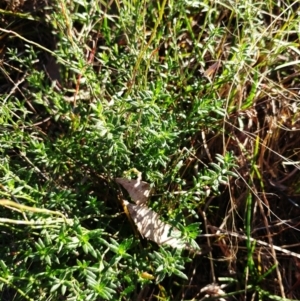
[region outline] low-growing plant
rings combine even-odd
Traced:
[[[23,1],[0,4],[3,23],[0,27],[1,50],[0,55],[0,222],[2,255],[0,259],[0,284],[1,300],[198,300],[234,298],[238,299],[281,300],[299,299],[298,252],[289,250],[299,241],[298,220],[298,177],[299,83],[299,26],[298,2],[222,1],[213,2],[201,1],[85,1],[37,1],[32,5]],[[142,180],[149,184],[143,201],[130,199],[116,182],[125,177],[134,179],[134,185],[140,185]],[[157,224],[177,235],[168,246],[160,236],[150,240]],[[141,221],[151,230],[147,233],[142,230]],[[179,238],[186,240],[180,249]]]

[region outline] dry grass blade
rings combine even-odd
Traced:
[[[144,205],[147,201],[150,195],[151,190],[150,188],[150,184],[139,179],[136,180],[132,179],[120,178],[116,178],[115,181],[119,184],[120,184],[126,189],[130,196],[133,202],[134,202],[138,205]]]
[[[199,246],[196,251],[196,249],[194,246],[197,246],[196,242],[193,243],[193,247],[188,243],[182,238],[182,234],[179,230],[164,222],[160,218],[158,214],[149,208],[145,206],[141,206],[132,204],[125,200],[124,203],[127,207],[132,219],[136,225],[141,235],[149,240],[153,241],[159,245],[168,245],[174,248],[181,249],[188,249],[194,252],[199,252]]]

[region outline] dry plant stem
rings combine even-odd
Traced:
[[[190,287],[192,287],[192,285],[194,278],[196,274],[196,270],[197,270],[196,266],[193,268],[192,275],[187,278],[189,278],[189,282],[187,286]],[[182,293],[183,295],[182,300],[184,300],[185,296],[185,294],[183,290],[182,289]]]
[[[292,221],[290,220],[281,220],[273,211],[268,208],[267,208],[273,216],[277,219],[281,221],[279,225],[282,224],[283,224],[295,230],[296,231],[300,231],[298,228],[291,226],[293,225],[291,225],[287,223]],[[242,177],[239,172],[235,169],[233,170],[238,174],[241,179]],[[257,231],[258,229],[254,229],[256,230],[253,230],[253,232]],[[267,207],[267,205],[263,203],[262,204]],[[268,225],[269,229],[270,228],[273,227]],[[255,196],[258,198],[258,197],[257,193]],[[264,227],[263,227],[264,230],[266,228]],[[254,192],[253,190],[250,191]],[[248,188],[250,188],[249,185]],[[261,229],[263,228],[258,228]]]
[[[184,146],[180,152],[181,153],[185,152],[184,151],[186,152],[197,161],[201,163],[201,164],[207,168],[208,168],[208,165],[197,157],[196,155],[192,153],[193,152],[185,147]],[[207,206],[206,207],[207,209]]]
[[[20,18],[28,20],[39,21],[40,19],[39,17],[35,16],[34,17],[28,13],[22,13],[15,11],[11,11],[7,9],[0,9],[0,14],[4,16],[5,15],[11,15],[11,16]]]
[[[209,251],[209,257],[211,269],[212,281],[214,283],[216,283],[216,279],[215,274],[213,260],[212,249],[209,237],[207,237],[207,243],[210,250]],[[199,211],[203,218],[204,222],[205,230],[207,234],[208,232],[208,227],[206,215],[205,211],[203,211],[199,209]]]
[[[299,222],[299,216],[298,218],[286,220],[278,220],[280,221],[275,224],[267,226],[269,227],[269,229],[276,227],[279,227],[281,225],[286,225],[288,229],[292,229],[296,231],[300,232],[300,229],[298,228],[297,228],[300,223]],[[262,230],[266,228],[264,227],[260,227],[252,230],[252,234],[260,230]],[[300,244],[296,244],[292,245],[287,245],[290,247],[296,246],[300,245]],[[288,223],[293,223],[296,222],[298,223],[294,226]],[[281,232],[277,232],[277,234],[284,231],[284,230],[279,231]],[[285,248],[283,245],[282,248]]]
[[[253,242],[254,242],[259,245],[267,247],[271,249],[273,248],[275,250],[283,253],[289,256],[295,257],[299,259],[300,259],[300,254],[281,248],[283,247],[276,246],[272,244],[267,243],[263,241],[255,239],[250,237],[250,241]],[[247,236],[243,235],[233,232],[226,230],[224,230],[214,226],[208,225],[208,228],[214,230],[214,231],[218,231],[221,233],[217,234],[212,234],[209,236],[220,236],[225,234],[245,240],[248,239]],[[205,237],[207,237],[207,235],[202,235]],[[201,234],[200,237],[202,236]]]
[[[263,222],[266,228],[267,235],[269,243],[271,246],[271,251],[274,261],[276,265],[276,271],[278,279],[278,281],[282,297],[285,298],[285,294],[283,285],[282,281],[282,277],[278,266],[280,264],[279,263],[277,259],[276,253],[273,247],[273,241],[271,233],[270,234],[269,224],[260,198],[256,198],[256,204],[258,205],[261,215],[263,219]],[[263,154],[265,153],[265,145],[267,145],[267,141],[269,136],[271,140],[270,134],[267,134],[266,139],[265,137],[264,141],[261,146],[262,150],[261,149],[261,154],[259,158],[259,165],[261,169],[263,169]],[[270,206],[264,192],[263,193],[263,197],[268,210],[268,214],[270,217]],[[276,124],[272,122],[273,123],[270,125],[271,131],[270,130],[271,133],[273,129],[272,125]],[[255,195],[257,195],[257,191],[255,191]],[[261,172],[261,174],[263,174],[263,170]],[[255,186],[253,189],[256,190]]]
[[[251,301],[254,301],[257,294],[257,292],[253,292],[252,296]]]
[[[208,157],[211,163],[212,162],[213,162],[212,158],[209,151],[206,139],[205,133],[202,129],[201,134],[203,142],[204,148]]]
[[[67,222],[71,225],[72,221],[71,219],[64,219],[60,218],[52,219],[36,220],[32,221],[16,220],[5,218],[0,218],[0,223],[5,224],[27,225],[30,226],[36,226],[36,228],[39,228],[39,226],[48,226],[52,224],[54,224],[53,227],[57,227],[57,224],[60,223]]]
[[[11,208],[12,210],[23,211],[28,211],[36,213],[40,213],[57,215],[61,217],[66,221],[67,221],[66,217],[61,213],[57,211],[52,211],[47,209],[37,208],[32,207],[20,204],[9,200],[3,199],[0,200],[0,205]]]
[[[285,297],[284,289],[282,283],[282,279],[280,271],[278,266],[278,262],[274,248],[272,239],[271,234],[268,227],[268,222],[264,211],[263,208],[261,199],[258,196],[255,186],[253,188],[249,186],[249,185],[246,180],[245,181],[243,177],[241,177],[244,182],[251,192],[256,198],[257,202],[256,203],[259,207],[261,214],[263,218],[264,224],[266,228],[269,242],[268,246],[272,249],[271,250],[276,266],[276,271],[278,279],[280,289],[282,297],[285,298],[284,295]],[[255,142],[255,147],[258,147],[259,140],[257,138]],[[257,168],[255,165],[253,167],[255,172],[259,175],[259,171],[258,173]],[[270,207],[268,203],[267,204],[267,208],[270,213]],[[251,237],[250,240],[251,242]]]
[[[60,57],[54,52],[39,44],[34,42],[27,39],[15,32],[11,30],[7,30],[3,28],[0,27],[0,33],[1,31],[6,33],[11,34],[30,44],[35,46],[48,53],[49,53],[59,60],[62,64],[69,65],[67,61],[66,61]]]
[[[14,86],[11,90],[10,92],[6,97],[3,102],[6,103],[6,102],[15,92],[17,90],[21,93],[24,98],[26,98],[23,94],[21,90],[19,89],[19,85],[24,82],[27,76],[27,71],[23,76],[18,82],[14,83],[10,77],[8,75],[9,80],[14,84]],[[29,101],[28,103],[33,111],[35,111]]]
[[[271,179],[268,179],[270,184],[273,186],[278,187],[282,189],[283,188],[287,188],[284,186],[281,188],[280,185],[281,184],[288,180],[291,177],[299,170],[296,166],[293,171],[292,171],[287,175],[283,178],[281,180],[275,181]]]
[[[163,18],[163,14],[165,9],[166,3],[167,5],[167,0],[163,0],[159,11],[159,15],[157,20],[152,31],[152,33],[148,42],[142,49],[137,59],[137,61],[134,67],[133,72],[132,80],[131,81],[132,83],[129,88],[127,93],[125,94],[129,95],[134,84],[138,69],[146,51],[151,44],[155,38],[157,31],[157,29]]]
[[[289,264],[288,280],[288,283],[292,283],[292,272],[294,264],[293,265],[293,261],[294,260],[290,259]],[[290,290],[286,293],[289,295],[290,295],[290,291],[292,290]]]
[[[282,283],[282,279],[280,271],[278,265],[279,264],[277,258],[275,250],[273,243],[272,237],[270,232],[267,218],[265,214],[264,209],[262,205],[261,200],[260,198],[257,198],[257,203],[259,207],[261,214],[262,215],[264,224],[266,228],[267,234],[268,239],[271,250],[271,252],[273,256],[274,261],[276,265],[276,269],[278,280],[279,285],[282,297],[283,298],[285,298],[284,288]]]
[[[268,146],[262,143],[264,142],[260,141],[259,143],[261,147],[263,145],[264,147],[274,155],[275,155],[284,160],[285,161],[281,164],[288,165],[295,165],[300,171],[300,165],[298,168],[296,164],[300,162],[295,162],[285,157],[279,153],[275,151]],[[226,123],[230,126],[231,126],[236,130],[240,131],[240,129],[236,126],[233,124],[226,121]],[[245,131],[242,133],[251,139],[255,140],[255,138],[247,132]],[[237,172],[236,169],[235,172]]]
[[[83,70],[82,71],[78,76],[77,80],[76,87],[73,100],[73,105],[75,109],[76,107],[76,100],[79,92],[80,82],[82,75],[88,67],[89,66],[93,63],[96,51],[96,45],[98,41],[99,37],[99,33],[97,33],[96,41],[93,41],[93,47],[89,53],[88,51],[88,56],[87,63]]]
[[[146,299],[145,298],[148,294],[150,290],[150,287],[149,286],[145,286],[139,293],[136,300],[138,301],[142,301]],[[151,297],[152,295],[154,293],[151,293]],[[151,300],[150,298],[149,300]]]
[[[20,204],[20,203],[17,198],[8,191],[4,186],[0,184],[0,188],[4,190],[8,195],[10,195],[14,202]],[[26,220],[28,220],[25,212],[24,211],[20,212],[22,213],[24,220],[28,221]]]
[[[45,180],[49,181],[49,178],[37,167],[30,161],[24,152],[20,152],[20,156],[26,160],[26,162],[27,162],[32,166],[34,170],[38,172]]]
[[[12,283],[11,282],[8,278],[7,280],[6,277],[0,277],[0,282],[2,282],[8,285],[9,286],[13,287],[17,292],[27,300],[31,301],[35,301],[33,299],[28,297],[25,292],[24,292]]]
[[[232,255],[231,251],[228,250],[227,244],[225,240],[226,239],[220,239],[218,242],[218,244],[224,255],[224,256],[228,257],[232,257]],[[221,230],[226,224],[226,222],[229,217],[229,215],[233,209],[233,206],[229,211],[227,216],[223,219],[223,223],[220,226]],[[214,236],[218,236],[220,233],[217,231],[215,234],[207,234],[207,237]],[[210,202],[211,202],[212,198],[206,203],[205,207],[205,211],[209,206]],[[205,218],[206,222],[208,221]],[[206,231],[208,233],[207,228]],[[210,244],[210,241],[209,242]]]

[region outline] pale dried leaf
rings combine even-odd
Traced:
[[[141,179],[134,180],[136,179],[116,178],[115,181],[120,184],[126,189],[130,196],[133,202],[134,202],[138,205],[142,205],[146,203],[150,195],[150,190],[151,192],[150,186],[151,185],[146,182],[139,180]]]
[[[194,249],[182,238],[182,233],[177,229],[166,223],[161,220],[158,214],[149,208],[145,206],[141,206],[132,204],[127,201],[124,201],[130,214],[132,219],[136,225],[141,235],[146,238],[155,242],[159,245],[169,245],[174,248],[183,249],[183,248],[192,250],[198,252]]]
[[[215,283],[207,285],[199,291],[202,293],[206,293],[208,297],[211,296],[211,297],[215,297],[219,296],[224,295],[226,294],[222,287]],[[221,301],[227,301],[223,298],[218,298],[220,299],[215,299]]]

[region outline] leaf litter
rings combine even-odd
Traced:
[[[173,226],[163,221],[158,214],[147,206],[146,205],[148,199],[151,191],[149,183],[141,181],[140,176],[137,180],[122,178],[116,178],[115,181],[123,186],[127,191],[132,200],[136,204],[132,204],[125,200],[123,201],[129,212],[131,219],[132,219],[141,235],[147,239],[153,241],[159,245],[167,245],[177,249],[187,249],[196,253],[201,253],[199,246],[194,240],[185,238],[183,237],[183,233]]]
[[[141,180],[140,178],[136,179],[116,178],[115,181],[119,184],[120,184],[126,189],[130,196],[133,202],[134,202],[138,205],[142,205],[146,204],[151,192],[150,184]]]

